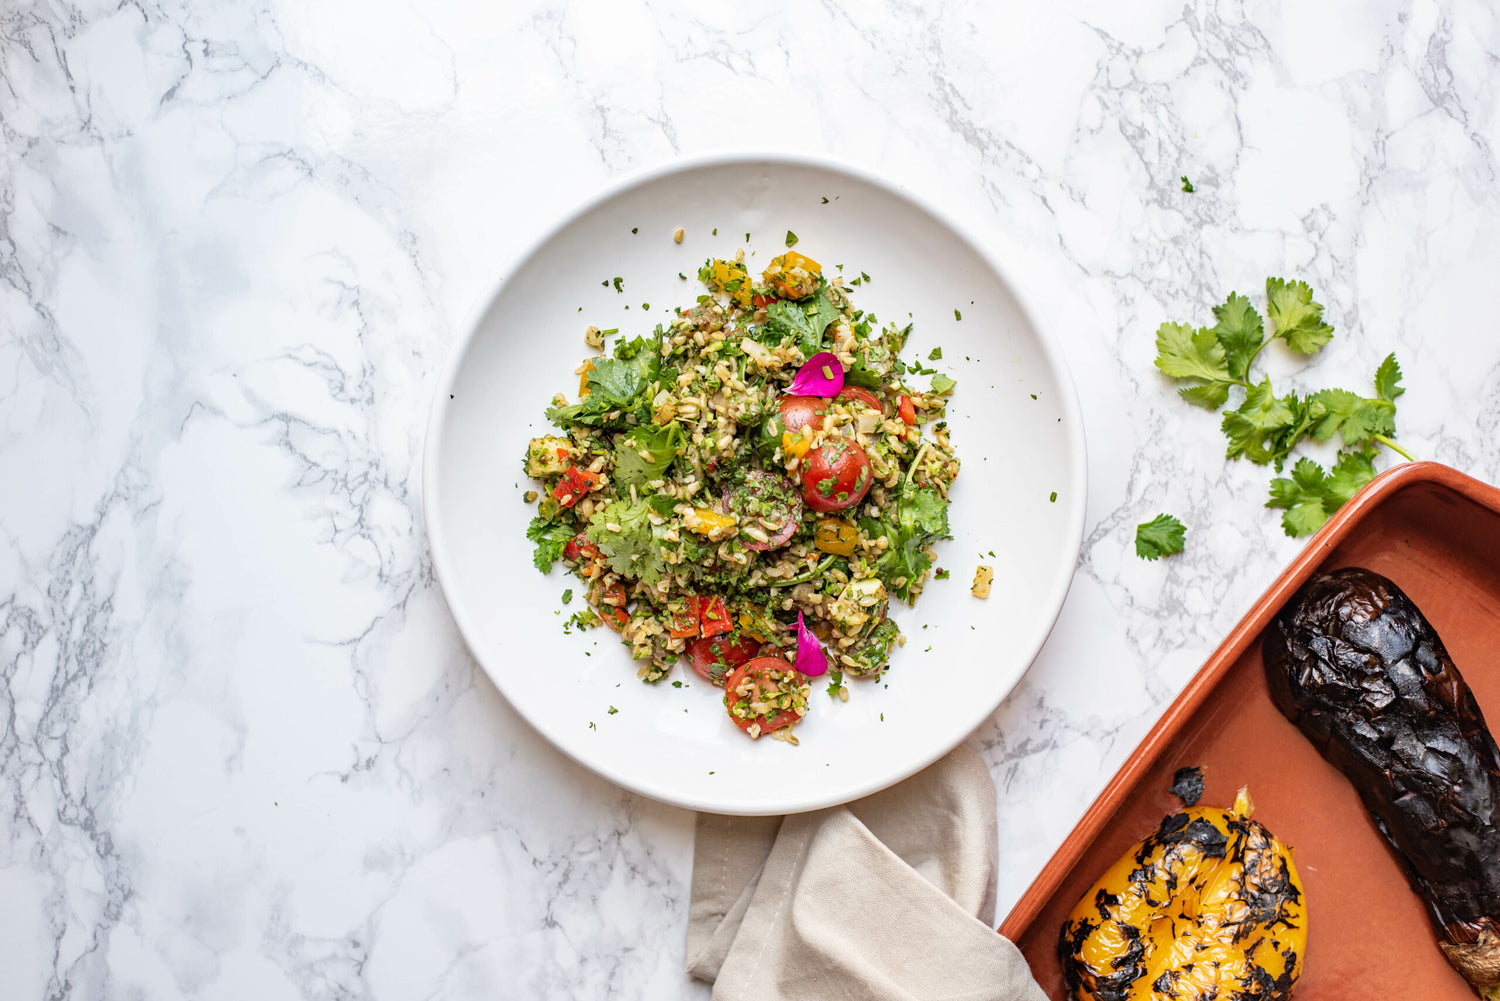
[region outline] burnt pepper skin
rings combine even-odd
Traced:
[[[1485,998],[1500,998],[1500,833],[1495,826],[1500,805],[1500,753],[1474,697],[1431,625],[1411,600],[1389,579],[1365,569],[1347,568],[1322,575],[1308,582],[1274,620],[1263,639],[1263,658],[1272,697],[1279,710],[1303,731],[1324,758],[1348,776],[1428,908],[1448,960]]]

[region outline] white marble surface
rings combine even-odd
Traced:
[[[1311,384],[1362,383],[1391,349],[1408,370],[1399,437],[1413,450],[1493,481],[1500,475],[1500,345],[1490,292],[1500,268],[1496,95],[1500,26],[1486,2],[805,4],[392,2],[106,3],[18,0],[0,14],[0,997],[225,998],[706,997],[681,974],[693,818],[606,786],[544,745],[511,711],[462,650],[429,569],[419,502],[420,435],[430,390],[461,319],[510,253],[614,173],[724,146],[815,150],[876,167],[964,217],[1006,258],[1069,357],[1086,414],[1091,478],[1087,532],[1076,581],[1052,639],[1016,693],[977,734],[1000,790],[1001,910],[1013,902],[1156,715],[1295,551],[1262,503],[1265,471],[1224,461],[1215,420],[1180,403],[1151,367],[1153,330],[1163,318],[1204,318],[1214,298],[1282,273],[1312,280],[1339,334],[1306,375]],[[1132,526],[1166,508],[1190,524],[1189,552],[1154,565],[1133,557]],[[1270,351],[1273,372],[1301,370]]]

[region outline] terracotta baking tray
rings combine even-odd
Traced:
[[[1410,596],[1434,626],[1494,727],[1500,722],[1500,491],[1438,463],[1413,463],[1394,468],[1377,478],[1329,521],[1229,635],[1118,772],[999,928],[1018,944],[1048,997],[1065,998],[1055,947],[1059,926],[1079,898],[1113,862],[1181,803],[1167,791],[1177,767],[1206,766],[1204,805],[1228,806],[1240,785],[1249,785],[1258,818],[1293,850],[1308,900],[1309,945],[1297,996],[1310,999],[1420,998],[1424,1001],[1473,1001],[1475,994],[1445,962],[1425,911],[1347,780],[1320,756],[1272,704],[1263,672],[1260,641],[1263,629],[1302,583],[1320,571],[1359,565],[1388,576]]]

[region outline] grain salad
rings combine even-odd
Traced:
[[[584,628],[602,623],[619,632],[645,682],[661,682],[684,654],[700,675],[724,689],[728,717],[752,738],[768,733],[795,744],[789,728],[809,712],[810,677],[829,675],[828,694],[848,701],[846,678],[878,678],[904,639],[887,613],[892,598],[914,604],[930,575],[935,541],[949,537],[948,495],[959,469],[943,415],[953,379],[899,356],[912,327],[886,324],[853,306],[850,295],[867,277],[846,280],[791,249],[751,276],[743,258],[708,260],[697,274],[706,291],[648,334],[614,337],[613,349],[580,365],[577,403],[559,394],[545,415],[559,430],[529,441],[525,473],[542,482],[538,510],[528,529],[538,568],[547,573],[559,559],[586,584],[587,608],[569,621]],[[586,343],[603,353],[613,332],[589,327]],[[909,383],[914,375],[931,378],[927,390]]]

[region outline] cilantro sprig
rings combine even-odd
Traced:
[[[1279,473],[1297,445],[1307,438],[1324,443],[1339,435],[1341,451],[1329,471],[1305,456],[1296,462],[1291,476],[1274,478],[1267,506],[1284,510],[1282,525],[1288,536],[1299,537],[1313,532],[1375,474],[1374,460],[1380,445],[1411,461],[1414,457],[1395,441],[1396,398],[1402,393],[1400,368],[1393,353],[1382,362],[1375,373],[1373,398],[1344,389],[1325,389],[1303,396],[1294,391],[1277,395],[1268,376],[1254,381],[1250,371],[1259,354],[1278,339],[1293,352],[1311,357],[1330,341],[1334,329],[1323,320],[1323,305],[1313,299],[1313,290],[1306,282],[1267,278],[1264,320],[1247,298],[1232,291],[1224,303],[1213,308],[1215,323],[1211,328],[1167,321],[1158,328],[1156,365],[1166,376],[1183,383],[1178,394],[1191,404],[1216,412],[1227,405],[1233,392],[1243,390],[1239,405],[1224,412],[1221,421],[1229,459],[1245,458],[1258,465],[1272,465]]]

